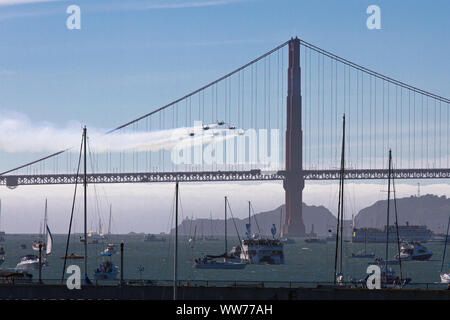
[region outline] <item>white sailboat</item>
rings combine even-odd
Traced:
[[[33,250],[38,251],[39,251],[39,247],[41,244],[41,249],[45,251],[46,249],[47,228],[47,199],[45,199],[44,221],[43,227],[41,223],[39,238],[38,240],[33,241],[32,248]]]

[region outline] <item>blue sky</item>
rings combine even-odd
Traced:
[[[255,0],[216,1],[56,1],[0,6],[0,109],[23,113],[34,121],[47,121],[63,124],[72,120],[102,128],[110,128],[186,93],[242,64],[295,35],[365,66],[444,96],[448,96],[449,83],[450,21],[448,14],[450,7],[448,1],[262,1]],[[365,26],[367,5],[376,3],[380,6],[382,15],[382,30],[368,30]],[[67,15],[65,10],[72,3],[81,7],[82,29],[69,31],[65,25]]]
[[[364,66],[402,81],[445,97],[450,97],[450,2],[445,0],[426,1],[364,1],[360,0],[328,1],[209,0],[111,1],[91,0],[68,1],[0,0],[0,116],[15,113],[36,123],[50,123],[54,126],[64,128],[73,122],[107,130],[150,111],[219,77],[294,36],[298,37]],[[53,186],[44,188],[20,188],[14,191],[0,190],[6,212],[17,210],[25,198],[29,209],[42,206],[43,198],[57,189]],[[158,225],[150,224],[133,224],[133,216],[118,231],[162,231],[166,225],[172,195],[170,191],[164,200],[158,199],[159,204],[149,203],[135,208],[130,206],[138,200],[120,204],[125,208],[132,208],[139,219],[148,208],[158,209],[162,222]],[[381,7],[381,30],[367,30],[366,25],[366,7],[375,3]],[[71,3],[81,7],[81,30],[67,30],[66,25],[66,9]],[[14,232],[36,232],[41,213],[35,215],[27,226],[7,218]],[[256,210],[271,210],[282,201],[282,189],[278,184],[276,196],[267,202],[254,198]],[[58,205],[49,210],[69,210],[72,187],[59,188]],[[330,198],[320,200],[310,192],[316,187],[312,183],[305,188],[305,202],[317,204],[334,205]],[[224,191],[232,192],[226,185],[218,186],[211,201],[221,203]],[[121,199],[119,189],[131,192],[131,186],[105,188],[112,198]],[[212,203],[208,203],[205,210],[192,206],[197,215],[208,217]],[[380,198],[377,194],[355,204],[358,209]],[[273,192],[272,185],[258,184],[260,193]],[[63,233],[66,216],[58,218],[58,230]],[[136,195],[142,195],[148,191],[136,186]],[[14,155],[8,155],[3,163],[13,163]],[[242,215],[245,216],[245,196],[242,200]],[[416,187],[406,186],[406,190],[414,191]],[[213,212],[214,216],[221,217],[221,212]],[[372,190],[378,190],[379,185],[372,185]],[[151,186],[148,190],[157,190],[158,186]],[[169,203],[162,209],[160,203]],[[20,209],[24,218],[26,209]]]

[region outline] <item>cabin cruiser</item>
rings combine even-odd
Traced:
[[[27,270],[35,270],[39,268],[39,257],[35,255],[29,255],[23,256],[18,264],[17,263],[16,269]],[[46,258],[45,257],[41,257],[41,262],[42,266],[46,266],[48,262]]]
[[[403,260],[421,260],[419,261],[429,260],[433,254],[433,252],[429,250],[418,242],[407,242],[403,244],[402,245],[400,249],[400,259]],[[395,257],[395,259],[399,260],[399,256],[398,253]]]
[[[95,271],[94,274],[94,280],[112,280],[116,279],[117,275],[119,272],[119,268],[116,266],[110,261],[103,261]]]

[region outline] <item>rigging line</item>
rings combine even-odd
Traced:
[[[258,232],[261,236],[261,233],[258,222],[257,221],[255,212],[252,204],[251,203],[250,201],[250,205],[253,215],[253,217],[256,223],[258,230]]]
[[[450,221],[450,217],[449,215],[449,220],[448,222],[446,236],[445,241],[444,250],[441,266],[440,272],[441,274],[443,269],[445,258],[446,250],[448,239],[449,233]]]
[[[415,87],[394,79],[381,74],[369,69],[357,64],[345,59],[325,50],[300,39],[300,44],[305,46],[317,52],[325,55],[335,60],[354,68],[362,71],[366,73],[370,74],[375,77],[392,83],[393,84],[400,86],[406,89],[411,90],[417,93],[422,94],[446,103],[450,103],[450,99],[437,95]]]
[[[107,132],[106,134],[108,134],[128,126],[144,118],[148,117],[177,103],[204,90],[205,89],[221,81],[230,77],[236,73],[261,60],[287,45],[290,40],[288,40],[257,58],[242,66],[227,74],[212,82],[211,82],[204,86],[190,93],[159,108],[138,118],[134,119]]]
[[[59,155],[63,153],[72,149],[74,147],[70,147],[70,148],[63,150],[57,152],[39,159],[25,164],[15,168],[0,173],[0,176],[4,175],[11,172],[24,168],[43,161],[48,159]]]
[[[234,226],[238,237],[239,243],[242,243],[241,240],[238,230],[234,217],[233,213],[232,212],[231,206],[229,202],[229,200],[227,200],[227,204],[230,211],[230,212]],[[226,221],[225,222],[226,224]]]
[[[83,139],[82,137],[81,142],[77,170],[75,182],[74,196],[73,197],[71,213],[67,238],[66,245],[64,261],[62,272],[61,284],[62,282],[63,284],[65,274],[67,257],[70,239],[72,224],[75,205],[76,195],[78,182],[78,178],[80,169],[82,152],[83,143]],[[87,241],[87,238],[83,240]]]
[[[402,264],[400,256],[400,238],[399,234],[398,217],[397,205],[396,192],[395,184],[394,179],[395,175],[393,173],[392,180],[392,184],[394,199],[395,222],[395,223],[397,235],[397,247],[399,260],[400,276],[400,280],[401,282],[403,278],[402,269]]]
[[[325,152],[325,108],[324,102],[325,82],[325,59],[323,55],[322,56],[322,168],[324,168]]]

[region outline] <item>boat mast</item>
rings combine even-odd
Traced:
[[[252,234],[251,236],[251,203],[252,202],[248,201],[248,208],[249,222],[249,226],[248,230],[249,234],[249,238],[251,238]]]
[[[173,293],[173,300],[177,300],[177,274],[178,268],[177,264],[178,244],[178,203],[179,183],[177,179],[176,184],[176,193],[175,214],[175,231],[174,252],[174,272]]]
[[[88,278],[87,273],[87,241],[88,243],[87,236],[87,132],[86,125],[83,129],[83,136],[84,156],[83,154],[84,160],[84,174],[83,178],[84,192],[84,264],[85,280],[87,281]]]
[[[112,209],[112,204],[110,204],[110,212],[109,217],[108,230],[108,234],[111,234],[111,225]]]
[[[280,237],[281,239],[283,235],[282,232],[282,223],[283,209],[284,208],[280,207],[280,222],[279,226],[280,230]]]
[[[225,227],[224,226],[225,230],[225,254],[226,256],[228,252],[227,247],[227,198],[225,195],[225,219],[224,223]]]
[[[44,227],[43,233],[44,237],[44,241],[46,244],[47,238],[47,197],[45,200],[45,206],[44,221],[44,225],[43,229]]]
[[[334,278],[334,284],[336,284],[337,278],[337,266],[339,247],[339,235],[341,232],[341,244],[340,271],[338,272],[342,272],[342,226],[343,222],[341,219],[343,208],[343,203],[344,181],[344,168],[345,160],[344,156],[345,152],[345,113],[343,116],[343,126],[342,139],[341,162],[340,172],[339,187],[339,193],[338,208],[337,221],[336,238],[335,255]]]
[[[388,258],[389,236],[389,223],[390,203],[390,188],[391,176],[392,154],[390,149],[389,151],[389,159],[388,178],[388,193],[387,212],[386,232],[386,252],[385,254],[386,258],[385,262],[386,270],[387,272]],[[399,258],[400,260],[400,255]]]
[[[400,258],[401,251],[400,242],[399,230],[398,219],[398,215],[396,197],[396,191],[394,179],[394,174],[392,177],[392,183],[394,199],[395,222],[396,231],[397,235],[397,248],[399,260],[400,280],[403,281],[402,264],[402,262]]]
[[[442,261],[440,273],[442,273],[443,268],[444,264],[446,251],[447,241],[449,233],[450,221],[450,215],[449,218],[448,222],[446,235],[445,240],[443,256]]]

